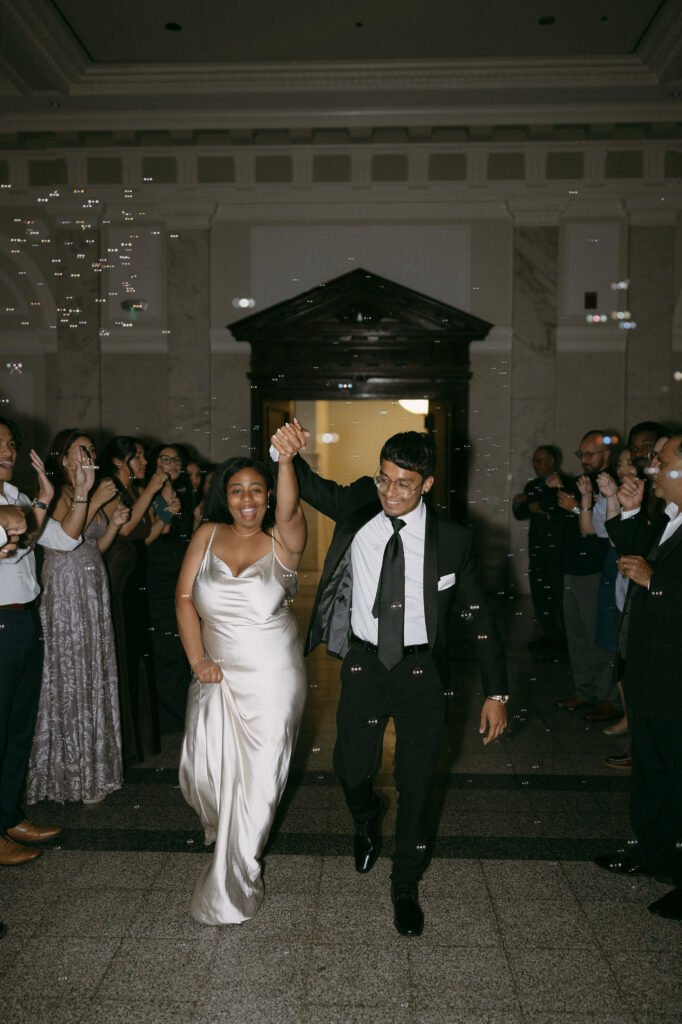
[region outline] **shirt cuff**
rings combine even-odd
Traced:
[[[274,463],[278,463],[279,459],[279,453],[277,449],[272,445],[270,445],[269,450],[269,457]]]
[[[632,518],[640,512],[640,508],[629,510],[621,510],[621,519],[624,520]]]
[[[0,525],[0,547],[3,547],[8,541],[8,536],[4,528]]]

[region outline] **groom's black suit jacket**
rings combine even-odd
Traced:
[[[424,560],[424,606],[429,647],[444,686],[449,683],[448,634],[453,605],[456,600],[472,637],[485,695],[506,694],[508,689],[504,651],[493,613],[488,603],[474,555],[472,530],[436,514],[427,503]],[[326,557],[306,639],[306,654],[323,641],[331,654],[343,659],[348,651],[351,635],[352,573],[350,546],[357,532],[382,509],[373,480],[364,476],[346,487],[318,476],[299,455],[295,464],[302,499],[336,522],[334,534]]]
[[[627,649],[623,682],[629,711],[657,718],[682,720],[682,528],[678,528],[666,542],[658,546],[668,520],[661,515],[648,524],[641,512],[635,516],[624,520],[617,518],[607,521],[606,528],[620,555],[641,555],[652,565],[653,573],[648,588],[630,581],[626,602],[629,606],[627,633]]]

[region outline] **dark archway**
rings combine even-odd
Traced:
[[[433,432],[439,447],[439,463],[434,497],[437,506],[462,519],[466,514],[468,390],[470,376],[469,344],[486,337],[493,324],[363,269],[356,269],[306,292],[228,325],[236,340],[251,344],[252,430],[255,449],[265,452],[270,433],[289,416],[291,399],[374,399],[427,398],[431,404],[427,425]]]

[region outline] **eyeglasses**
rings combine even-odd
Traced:
[[[654,451],[653,446],[649,444],[635,445],[631,444],[629,447],[629,452],[633,455],[640,455],[649,458],[653,457]]]
[[[605,447],[594,452],[592,451],[586,451],[576,450],[574,454],[580,459],[585,459],[590,458],[607,450]]]
[[[404,479],[392,480],[378,470],[373,477],[373,481],[380,493],[387,493],[393,484],[399,496],[406,499],[410,497],[413,493],[421,488],[422,483],[413,484],[409,481]]]
[[[163,456],[159,456],[157,461],[161,463],[168,464],[172,463],[175,464],[182,465],[182,461],[183,461],[181,457]]]

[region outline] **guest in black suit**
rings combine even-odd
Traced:
[[[355,857],[357,871],[369,871],[379,854],[382,801],[372,788],[381,763],[383,736],[390,716],[396,731],[395,777],[399,798],[392,875],[392,896],[397,931],[405,935],[420,935],[424,917],[418,902],[418,882],[427,864],[428,823],[435,768],[440,753],[449,670],[447,641],[449,624],[455,598],[472,631],[486,697],[479,721],[484,744],[499,737],[506,726],[507,677],[502,643],[479,576],[470,529],[438,516],[423,499],[433,485],[437,450],[431,436],[408,431],[390,438],[382,448],[379,468],[374,477],[365,476],[346,487],[320,477],[298,456],[295,461],[302,499],[337,522],[311,616],[305,653],[324,641],[330,654],[343,658],[334,765],[356,826]],[[298,452],[305,446],[306,434],[295,421],[280,430]]]
[[[527,644],[531,650],[544,648],[565,649],[563,621],[563,541],[566,513],[557,506],[557,488],[548,486],[548,479],[553,475],[558,476],[559,486],[568,492],[572,481],[559,472],[560,453],[551,445],[541,445],[534,452],[532,462],[536,477],[525,485],[524,491],[513,498],[512,513],[517,520],[529,520],[528,543],[530,589],[534,610],[542,635]]]
[[[630,581],[625,616],[627,624],[624,686],[631,732],[632,783],[630,807],[632,826],[638,841],[633,856],[618,854],[596,858],[600,867],[627,875],[646,874],[674,884],[676,888],[648,907],[655,915],[682,921],[682,699],[682,439],[682,434],[670,437],[658,455],[659,468],[654,484],[656,495],[667,503],[664,513],[648,523],[640,509],[644,493],[643,480],[627,481],[617,493],[623,510],[620,519],[609,520],[606,526],[620,554],[619,569]]]

